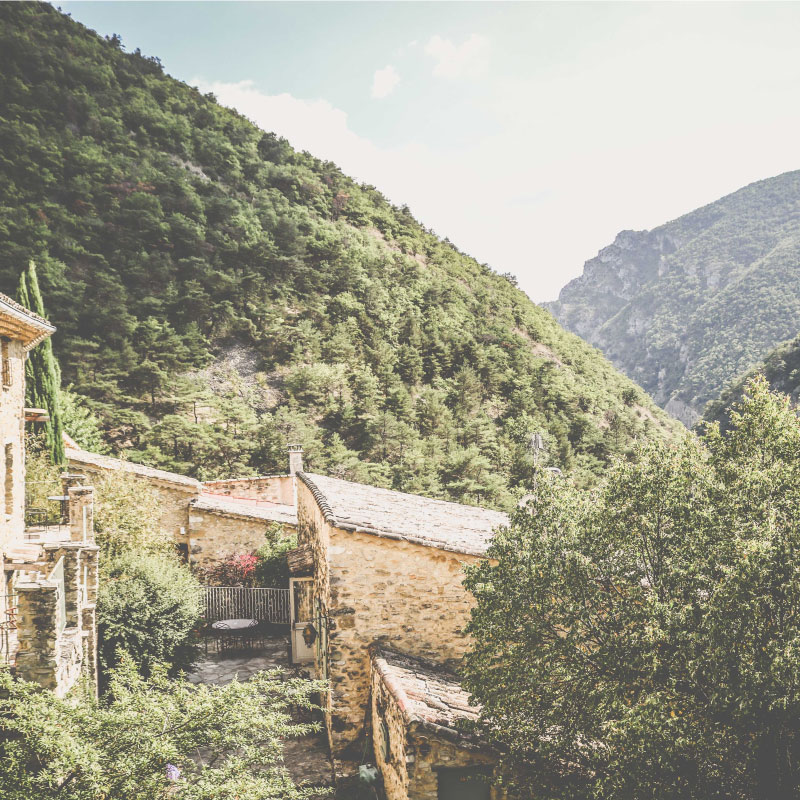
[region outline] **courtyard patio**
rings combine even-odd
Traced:
[[[212,645],[188,676],[189,680],[195,683],[223,685],[235,679],[246,681],[259,671],[281,668],[289,677],[308,676],[302,668],[291,666],[288,658],[289,637],[279,635],[259,640],[257,646],[240,649],[220,649]],[[312,735],[286,740],[284,747],[284,757],[285,765],[296,784],[311,787],[333,787],[332,770],[325,733],[321,731]]]

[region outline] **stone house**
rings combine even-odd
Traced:
[[[47,417],[42,409],[25,409],[25,362],[29,351],[56,330],[48,321],[0,294],[0,370],[1,379],[0,418],[4,486],[3,499],[4,514],[0,520],[0,563],[3,578],[0,587],[0,659],[20,678],[40,683],[63,697],[84,673],[96,682],[96,609],[98,548],[93,541],[93,489],[85,485],[81,475],[62,475],[62,524],[25,528],[26,503],[24,422],[28,419],[39,421]]]
[[[97,476],[121,471],[146,484],[157,496],[161,510],[161,525],[172,536],[177,548],[189,563],[204,567],[220,561],[231,555],[252,551],[261,545],[268,530],[277,525],[285,536],[295,532],[296,526],[295,491],[297,465],[302,466],[302,451],[296,446],[290,447],[289,458],[290,472],[286,474],[201,482],[191,477],[84,450],[67,438],[66,455],[71,469]]]
[[[303,580],[308,596],[296,598],[294,609],[302,609],[311,616],[294,624],[306,624],[307,639],[313,639],[316,676],[329,682],[330,689],[323,701],[328,737],[337,774],[344,777],[372,758],[365,747],[376,711],[376,695],[383,697],[380,714],[403,707],[402,697],[391,692],[392,681],[386,677],[393,661],[371,655],[370,648],[397,654],[391,658],[414,659],[423,669],[444,670],[453,684],[458,685],[453,673],[470,644],[464,632],[473,600],[462,584],[464,566],[484,558],[493,532],[509,520],[503,513],[344,481],[315,474],[299,473],[297,487],[298,549],[308,557],[291,560],[293,582]],[[436,797],[437,770],[486,763],[487,757],[456,737],[445,746],[420,747],[415,717],[395,715],[390,724],[398,740],[391,760],[380,756],[380,737],[373,736],[375,757],[391,800],[398,798]],[[423,753],[428,765],[412,768],[395,766],[408,756],[421,757]],[[447,753],[447,765],[434,761]]]
[[[460,723],[475,721],[479,713],[456,676],[436,664],[373,645],[371,649],[371,727],[373,732],[375,761],[382,775],[386,800],[495,800],[501,796],[488,780],[496,755]]]

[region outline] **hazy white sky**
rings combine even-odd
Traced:
[[[158,56],[169,73],[213,93],[266,129],[283,135],[296,147],[337,163],[345,172],[380,189],[396,204],[407,204],[423,223],[500,272],[511,271],[535,301],[550,300],[620,229],[653,227],[755,180],[800,167],[800,3],[203,3],[67,2],[61,6],[76,19],[103,34],[120,33],[127,48]]]

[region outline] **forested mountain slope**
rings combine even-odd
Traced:
[[[304,444],[307,465],[321,472],[432,495],[499,506],[510,504],[513,487],[531,476],[530,432],[540,429],[548,434],[550,461],[590,482],[614,454],[627,452],[638,435],[671,435],[675,424],[592,348],[562,328],[509,282],[419,225],[407,208],[393,208],[374,187],[357,185],[332,164],[316,160],[165,74],[156,60],[125,52],[117,38],[106,41],[45,4],[0,4],[0,289],[13,292],[22,266],[35,258],[49,315],[59,327],[54,340],[64,378],[99,416],[110,448],[147,463],[206,477],[284,470],[286,440]]]
[[[729,381],[761,360],[775,345],[800,331],[800,172],[795,171],[755,183],[651,231],[624,231],[596,257],[586,262],[583,274],[563,288],[557,301],[548,306],[563,325],[601,349],[613,363],[647,390],[658,404],[690,426],[695,422],[709,400],[715,398]]]
[[[800,401],[800,335],[793,339],[782,343],[772,351],[764,360],[747,372],[733,380],[722,392],[719,397],[709,402],[702,417],[703,422],[719,421],[725,429],[728,424],[728,413],[731,405],[741,399],[746,385],[751,378],[760,373],[766,377],[772,390],[787,394],[796,406]]]

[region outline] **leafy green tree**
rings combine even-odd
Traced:
[[[60,390],[61,415],[64,430],[82,449],[97,453],[105,453],[107,448],[99,421],[97,417],[88,406],[85,399],[68,388]]]
[[[112,675],[108,698],[97,703],[90,695],[60,699],[36,684],[14,680],[6,670],[0,670],[0,795],[6,800],[165,800],[176,796],[188,800],[218,800],[231,797],[240,800],[302,800],[325,793],[296,787],[283,765],[283,740],[309,733],[315,726],[292,723],[292,707],[311,708],[311,694],[322,689],[319,684],[295,678],[286,680],[276,672],[261,672],[246,682],[235,681],[225,686],[199,685],[168,677],[165,667],[154,667],[151,677],[144,679],[127,656]]]
[[[98,652],[101,665],[106,671],[117,666],[120,652],[128,653],[144,676],[150,675],[156,663],[166,664],[173,673],[190,665],[196,655],[193,632],[198,624],[202,608],[202,588],[189,569],[172,556],[131,552],[119,555],[104,565],[97,605],[98,637]]]
[[[795,798],[800,790],[800,523],[800,421],[786,398],[771,394],[764,379],[751,381],[742,404],[732,412],[729,433],[711,426],[703,443],[689,435],[675,447],[653,444],[641,449],[633,460],[619,460],[600,489],[581,492],[567,481],[539,476],[535,496],[492,541],[489,560],[469,570],[466,584],[478,601],[469,627],[475,643],[465,662],[466,684],[482,704],[484,732],[500,744],[507,773],[519,796],[564,800],[651,797],[699,800],[715,798]]]
[[[48,338],[29,353],[26,363],[26,400],[32,407],[47,409],[50,419],[45,423],[46,441],[53,463],[57,465],[65,464],[65,458],[63,441],[62,404],[60,399],[61,377],[59,366],[54,354],[51,340]],[[34,262],[29,260],[28,268],[21,273],[17,292],[19,301],[24,306],[40,316],[45,318],[45,310]]]
[[[269,527],[265,536],[265,541],[255,552],[257,559],[255,570],[256,585],[263,587],[289,588],[289,573],[287,559],[287,552],[297,546],[297,537],[294,535],[284,536],[281,525],[276,523]]]
[[[510,283],[419,224],[406,208],[395,208],[373,187],[359,185],[331,164],[301,153],[162,71],[158,62],[97,36],[48,4],[0,3],[0,108],[5,110],[0,136],[0,291],[14,291],[20,264],[34,253],[50,310],[59,330],[54,342],[66,382],[100,423],[108,449],[142,463],[206,478],[283,471],[287,442],[302,442],[309,467],[378,479],[382,485],[499,506],[513,505],[511,489],[524,488],[530,475],[514,470],[525,454],[507,455],[502,433],[530,418],[554,442],[550,459],[586,485],[600,477],[612,456],[627,454],[638,437],[671,438],[675,425],[646,399],[626,406],[632,386],[595,351],[565,330]],[[470,458],[450,459],[456,449]]]
[[[161,527],[161,502],[155,491],[145,483],[130,473],[120,470],[107,472],[92,477],[92,483],[95,489],[94,523],[97,543],[101,548],[102,557],[101,566],[115,557],[130,552],[145,554],[170,555],[173,551],[172,538]]]

